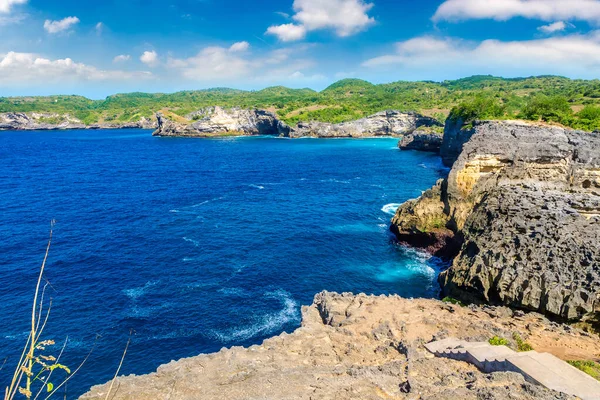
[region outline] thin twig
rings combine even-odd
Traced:
[[[105,400],[108,400],[113,387],[119,373],[124,361],[131,339],[132,332],[130,331],[129,339],[128,340],[123,353],[118,367],[110,386],[105,398]]]

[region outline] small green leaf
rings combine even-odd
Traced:
[[[47,392],[52,392],[54,388],[54,387],[53,383],[49,383],[51,382],[47,383]]]

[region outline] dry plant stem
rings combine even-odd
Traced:
[[[13,399],[15,396],[24,373],[24,369],[28,366],[30,371],[33,365],[33,359],[36,343],[36,339],[40,336],[36,330],[39,319],[36,325],[36,310],[40,287],[52,240],[52,236],[53,232],[51,228],[45,254],[38,277],[32,309],[31,324],[31,332],[30,332],[17,366],[13,375],[10,386],[6,388],[5,396],[5,400]],[[31,379],[28,375],[27,380],[27,390],[30,390],[31,383]]]
[[[62,347],[60,352],[55,361],[55,365],[59,363],[62,356],[67,345],[68,341],[68,337],[67,337]],[[43,391],[45,387],[46,386],[42,386],[34,398],[34,400],[37,400]],[[50,370],[47,379],[46,377],[46,382],[49,382],[54,370]]]
[[[129,345],[131,341],[131,332],[127,343],[121,359],[118,367],[110,386],[105,398],[105,400],[108,400],[113,387],[119,373],[124,361],[128,348]]]

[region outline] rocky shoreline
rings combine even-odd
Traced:
[[[442,159],[453,168],[448,177],[416,199],[402,205],[393,219],[391,228],[401,242],[428,250],[434,254],[452,260],[451,267],[440,274],[439,280],[444,294],[467,301],[501,304],[542,313],[565,320],[597,318],[600,311],[600,134],[514,121],[478,121],[463,129],[462,121],[448,121],[441,149]]]
[[[80,120],[69,115],[64,115],[48,113],[0,113],[0,131],[5,130],[25,131],[42,130],[62,130],[87,129],[91,130],[104,129],[156,129],[157,123],[144,118],[137,122],[128,122],[124,123],[112,122],[108,122],[86,125]]]
[[[400,137],[411,134],[421,128],[439,127],[441,125],[437,120],[414,113],[404,113],[392,110],[380,112],[359,120],[337,124],[318,122],[300,122],[294,127],[290,127],[282,121],[272,112],[256,109],[209,107],[190,114],[181,122],[176,122],[160,113],[157,114],[158,128],[152,135],[168,137],[213,137],[235,135],[245,136],[256,135],[265,135],[292,138],[314,137],[319,138],[360,138],[383,137]]]

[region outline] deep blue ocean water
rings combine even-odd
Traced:
[[[57,220],[46,275],[51,283],[48,293],[55,300],[45,336],[60,342],[69,336],[64,361],[72,368],[94,347],[90,360],[67,387],[70,399],[113,377],[130,331],[135,332],[121,374],[153,372],[162,363],[235,345],[251,345],[284,331],[290,332],[300,326],[300,306],[311,304],[314,295],[323,290],[425,297],[437,296],[436,265],[423,254],[396,245],[387,227],[397,204],[418,196],[445,173],[438,156],[423,153],[398,151],[395,139],[343,140],[291,140],[271,138],[181,139],[151,137],[149,131],[0,132],[0,362],[9,357],[0,379],[3,388],[26,336],[34,286],[52,218]]]

